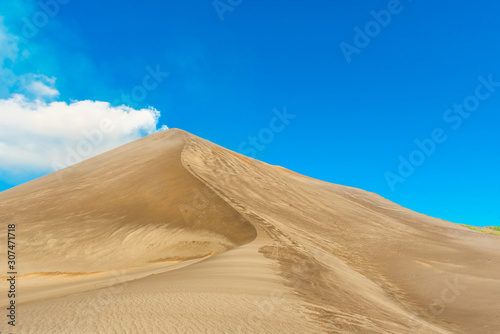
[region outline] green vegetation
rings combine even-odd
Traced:
[[[489,234],[500,235],[500,226],[495,226],[479,227],[468,225],[463,224],[461,225],[469,229],[480,232]]]

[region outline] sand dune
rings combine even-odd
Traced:
[[[172,129],[154,134],[64,170],[0,193],[0,220],[6,225],[14,221],[17,227],[18,277],[18,319],[14,333],[422,333],[500,333],[500,236],[485,234],[410,211],[372,193],[320,181],[240,155],[180,130]],[[5,228],[0,231],[1,245],[7,244]],[[0,301],[3,308],[8,301],[2,291]],[[0,256],[6,261],[6,247],[1,246]],[[2,320],[0,330],[13,330]],[[0,289],[7,292],[7,286],[2,278]]]

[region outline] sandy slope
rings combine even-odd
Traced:
[[[309,178],[284,169],[247,158],[182,131],[173,129],[152,135],[59,172],[0,193],[0,220],[4,225],[16,221],[17,229],[19,270],[18,325],[15,333],[458,333],[500,333],[500,237],[471,231],[460,226],[412,212],[374,194]],[[6,227],[0,230],[0,258],[6,259]],[[5,305],[7,296],[2,292],[0,301]],[[8,290],[2,278],[1,291]],[[3,320],[0,330],[8,330]]]

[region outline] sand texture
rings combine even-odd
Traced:
[[[483,233],[408,210],[375,194],[310,178],[285,169],[248,158],[178,129],[170,129],[146,137],[63,170],[0,193],[0,266],[7,266],[7,224],[16,223],[17,283],[17,317],[15,329],[7,325],[7,270],[2,269],[0,282],[1,332],[44,334],[49,333],[409,333],[473,333],[500,334],[500,236]]]

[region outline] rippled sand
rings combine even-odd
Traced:
[[[69,168],[0,193],[0,220],[6,226],[0,232],[1,245],[5,245],[7,224],[16,222],[18,262],[18,308],[16,333],[404,333],[500,333],[500,236],[484,234],[451,223],[412,212],[374,194],[309,178],[277,166],[272,166],[237,154],[181,130],[172,129],[154,134]],[[2,309],[7,302],[6,293],[0,292]],[[0,290],[7,292],[4,270]],[[0,247],[0,259],[6,259],[6,247]],[[0,330],[11,330],[3,319]]]

